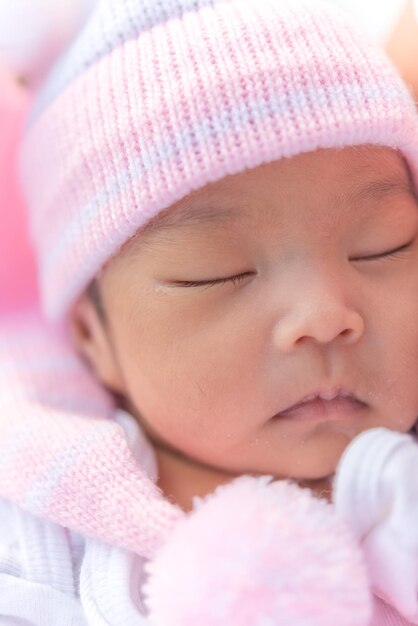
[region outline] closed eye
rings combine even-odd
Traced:
[[[203,281],[179,281],[175,283],[175,286],[190,288],[191,287],[209,287],[222,284],[231,283],[235,285],[239,283],[249,276],[255,272],[246,272],[244,273],[224,278],[211,279]]]
[[[413,240],[397,248],[377,254],[368,256],[351,259],[353,261],[369,261],[383,259],[392,257],[396,258],[398,254],[409,249],[413,245],[414,240]]]
[[[174,286],[187,288],[198,287],[210,287],[230,283],[236,285],[243,281],[246,278],[254,274],[254,272],[246,272],[240,274],[222,278],[211,279],[199,281],[177,281],[173,283]],[[368,261],[379,260],[389,258],[396,258],[398,254],[409,249],[411,246],[414,240],[413,240],[397,248],[377,254],[368,256],[351,259],[353,261]]]

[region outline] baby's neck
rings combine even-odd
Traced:
[[[235,475],[200,464],[177,454],[171,450],[158,446],[154,446],[158,468],[158,478],[157,483],[164,495],[187,512],[193,509],[193,497],[203,497],[213,492],[219,486],[227,483],[234,479]],[[300,486],[309,488],[319,497],[331,501],[331,483],[329,477],[325,479],[296,481]]]
[[[187,512],[191,511],[193,507],[193,498],[198,497],[202,498],[211,493],[219,486],[229,482],[239,475],[205,465],[185,456],[163,444],[145,423],[136,416],[132,406],[123,398],[118,398],[119,406],[134,416],[140,426],[148,436],[154,449],[158,470],[157,484],[165,496],[172,502]],[[331,477],[315,480],[296,480],[299,486],[309,488],[319,497],[331,501],[332,497]]]
[[[234,479],[235,476],[210,467],[198,464],[191,460],[177,454],[169,449],[154,445],[154,449],[156,456],[158,471],[158,477],[157,484],[168,499],[179,506],[185,511],[193,510],[193,497],[203,497],[213,492],[219,486],[227,483]]]

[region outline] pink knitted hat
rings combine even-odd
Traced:
[[[100,0],[82,32],[52,72],[31,115],[22,152],[22,176],[30,209],[32,233],[39,260],[40,286],[46,315],[51,319],[64,319],[69,307],[103,265],[138,229],[162,210],[203,185],[266,162],[322,148],[368,144],[385,145],[401,150],[418,179],[418,120],[412,98],[384,54],[368,43],[340,11],[321,1],[285,0]]]

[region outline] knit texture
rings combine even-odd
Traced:
[[[324,3],[298,0],[99,0],[96,12],[51,75],[29,118],[21,155],[21,171],[29,208],[32,234],[38,257],[43,308],[49,320],[65,320],[70,306],[103,265],[152,217],[201,186],[260,164],[321,148],[334,148],[371,143],[401,149],[418,181],[418,123],[412,98],[384,55],[373,47],[338,12]],[[123,429],[112,419],[114,404],[76,356],[66,334],[37,316],[3,324],[0,336],[0,495],[38,516],[146,557],[152,557],[184,513],[166,500],[133,457]]]
[[[61,332],[54,332],[34,313],[7,322],[3,319],[0,337],[0,495],[15,502],[27,511],[92,537],[98,538],[146,557],[150,556],[165,539],[175,522],[184,515],[180,509],[168,502],[134,457],[123,428],[112,419],[115,409],[110,397],[95,381],[74,352],[69,342]]]
[[[144,560],[135,554],[97,540],[86,537],[33,515],[0,497],[0,614],[8,626],[14,625],[17,618],[24,619],[33,626],[105,626],[116,625],[131,626],[150,625],[141,600],[132,590],[139,589],[145,581]],[[410,626],[393,608],[374,596],[373,601],[373,616],[368,626]],[[180,553],[178,561],[179,567],[183,565],[184,554]],[[145,467],[142,448],[138,458]],[[210,606],[214,606],[216,602],[213,596]],[[171,614],[167,625],[172,625]],[[296,601],[301,601],[298,593]],[[290,548],[286,543],[285,550]],[[171,597],[174,590],[171,586]],[[236,625],[236,619],[231,622]]]
[[[7,561],[8,578],[0,577],[0,614],[18,615],[39,625],[56,624],[58,609],[62,609],[61,623],[81,622],[81,608],[76,602],[71,558],[68,553],[66,529],[81,533],[89,547],[82,568],[80,586],[83,615],[89,625],[139,623],[140,616],[132,606],[132,589],[138,591],[139,581],[131,578],[134,554],[151,559],[166,541],[171,542],[178,522],[186,516],[162,496],[152,479],[149,462],[144,459],[145,445],[141,443],[141,453],[135,455],[132,436],[114,419],[115,409],[109,397],[94,381],[62,333],[56,332],[40,316],[33,314],[2,324],[0,335],[0,497],[17,504],[18,527],[27,550],[23,557],[24,573],[14,558]],[[288,567],[303,566],[306,576],[317,571],[318,581],[324,576],[341,576],[341,569],[323,568],[328,559],[319,550],[318,557],[296,559],[298,544],[293,547],[288,541],[283,550],[294,555]],[[375,598],[371,626],[408,626],[395,610]],[[281,566],[278,573],[284,580],[283,602],[300,602],[299,587],[290,584]],[[290,533],[295,524],[291,513],[293,504],[283,502],[283,526]],[[310,523],[297,524],[293,531],[304,536],[312,523],[308,508],[303,517]],[[322,594],[318,600],[322,615],[327,598]],[[183,558],[194,559],[193,544]],[[314,605],[311,623],[319,616]],[[206,562],[201,574],[204,579],[209,567]],[[315,547],[323,545],[319,535]],[[230,567],[236,567],[236,559],[232,559]],[[21,509],[32,513],[34,517],[24,514]],[[180,551],[178,567],[183,565]],[[185,527],[187,541],[192,540]],[[264,510],[268,524],[268,510]],[[61,595],[66,593],[66,603]]]
[[[417,528],[418,508],[418,479],[416,471],[418,464],[417,425],[409,434],[398,433],[383,427],[367,430],[357,435],[346,448],[338,464],[333,484],[333,501],[336,510],[351,528],[361,544],[366,558],[370,582],[373,590],[414,624],[418,624],[418,532]]]
[[[418,124],[412,97],[383,53],[372,47],[338,10],[325,3],[291,0],[101,0],[75,43],[51,75],[31,115],[21,156],[21,172],[30,211],[32,236],[37,250],[43,307],[50,320],[65,319],[69,307],[107,260],[117,253],[121,246],[154,216],[195,189],[222,178],[266,162],[322,148],[374,144],[400,149],[408,160],[415,179],[418,175]]]

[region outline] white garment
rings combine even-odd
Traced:
[[[333,499],[336,509],[355,533],[364,551],[372,590],[396,609],[413,624],[418,624],[418,442],[416,436],[394,432],[384,428],[375,428],[364,432],[357,436],[346,449],[339,462],[333,484]]]
[[[143,568],[145,560],[131,552],[86,537],[24,511],[12,503],[0,498],[0,626],[145,626],[148,622],[139,592],[145,578]],[[119,410],[115,418],[126,431],[133,453],[152,479],[156,481],[157,471],[155,455],[151,446],[136,424],[132,417]]]
[[[149,626],[139,591],[145,581],[144,559],[135,554],[86,537],[24,511],[12,503],[0,498],[0,626]],[[400,487],[408,484],[409,476],[418,477],[417,466],[417,444],[413,443],[414,451],[412,455],[376,455],[374,447],[367,445],[376,431],[367,431],[355,439],[342,457],[337,486],[338,505],[354,530],[376,527],[376,512],[384,527],[383,539],[392,541],[394,536],[385,532],[401,527],[404,535],[404,522],[408,521],[409,537],[415,538],[418,516],[417,497],[413,506],[402,494],[411,495],[410,489],[403,491]],[[154,451],[133,418],[120,410],[115,418],[125,430],[134,455],[155,482],[157,476],[157,467]],[[391,607],[375,597],[372,626],[409,626]],[[406,552],[393,550],[390,556],[393,561],[385,561],[385,571],[399,572],[405,565]],[[385,432],[388,444],[381,449],[398,450],[397,441],[408,436]],[[388,508],[388,489],[390,494],[397,493],[396,502],[402,506]],[[414,550],[412,564],[418,563],[417,554]],[[391,456],[389,464],[378,463],[379,459],[387,460]],[[383,513],[393,521],[389,524],[383,523],[386,518]],[[371,454],[364,454],[364,441]],[[404,608],[395,596],[398,609]],[[406,577],[402,576],[401,590]],[[390,486],[382,491],[382,484]]]

